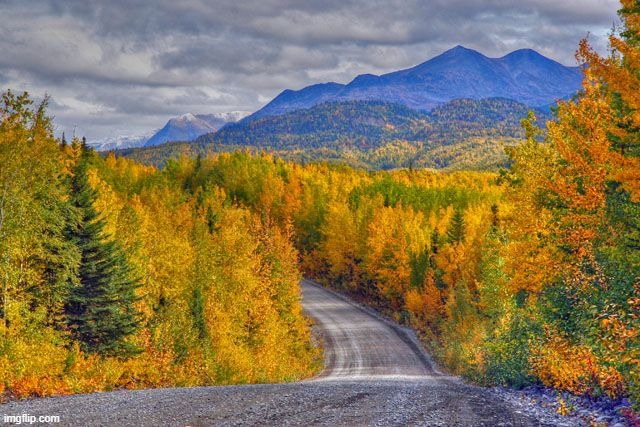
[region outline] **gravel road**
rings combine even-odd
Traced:
[[[516,426],[552,425],[499,398],[485,389],[467,385],[455,377],[444,375],[438,371],[411,331],[380,318],[374,313],[308,281],[302,281],[304,309],[316,322],[316,331],[325,342],[325,369],[318,377],[308,381],[288,384],[185,388],[111,392],[21,401],[0,405],[0,413],[10,415],[60,415],[61,423],[55,425],[150,426],[261,425],[343,425]]]

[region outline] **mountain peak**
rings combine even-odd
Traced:
[[[191,122],[197,120],[196,116],[191,113],[185,113],[177,118],[178,120],[183,121]]]
[[[144,146],[153,146],[163,144],[170,141],[192,141],[202,135],[216,131],[228,123],[237,121],[246,114],[242,112],[232,112],[230,113],[198,114],[187,113],[169,120],[164,127],[147,140]]]
[[[511,55],[524,54],[534,54],[539,56],[543,56],[540,53],[533,49],[529,48],[521,48],[523,49],[518,49],[508,54],[507,56]]]
[[[442,54],[439,56],[461,55],[473,54],[474,55],[484,56],[479,52],[473,49],[471,49],[461,45],[456,45],[456,46],[446,51]]]
[[[410,77],[425,76],[434,76],[439,74],[444,71],[452,69],[467,69],[476,67],[478,64],[485,63],[491,60],[481,53],[475,50],[467,48],[461,45],[457,45],[441,54],[411,68],[390,73],[384,76]]]
[[[448,50],[451,51],[473,51],[473,49],[467,48],[464,46],[460,45],[456,45],[456,46]]]
[[[497,59],[510,69],[518,73],[525,72],[530,74],[537,73],[539,78],[555,79],[556,80],[567,74],[578,74],[581,78],[581,73],[577,67],[568,67],[563,65],[556,61],[545,56],[533,49],[519,49]]]
[[[499,59],[517,58],[522,59],[526,58],[527,59],[540,59],[549,61],[553,61],[546,57],[535,50],[528,48],[519,49],[512,52]]]

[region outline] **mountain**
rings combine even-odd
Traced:
[[[135,135],[124,135],[104,138],[87,142],[92,147],[97,151],[107,151],[120,149],[141,147],[145,145],[149,138],[155,134],[158,130],[154,130],[143,134]]]
[[[204,134],[217,131],[227,124],[236,122],[247,116],[250,113],[242,111],[234,111],[232,112],[194,115],[189,113],[170,119],[163,128],[136,135],[123,135],[90,141],[87,143],[97,151],[104,151],[117,150],[147,146],[153,146],[165,143],[169,141],[192,141]]]
[[[171,141],[192,141],[202,135],[216,131],[228,123],[235,122],[245,117],[247,113],[237,111],[229,113],[205,114],[196,115],[189,113],[183,115],[169,120],[166,125],[147,140],[144,146],[156,146]]]
[[[363,101],[382,101],[396,103],[418,110],[426,111],[451,100],[465,98],[471,99],[502,98],[511,99],[531,107],[553,104],[557,100],[572,96],[580,89],[582,78],[581,67],[567,67],[530,49],[517,50],[501,58],[490,58],[474,50],[459,46],[414,67],[378,76],[370,74],[359,75],[348,84],[331,83],[317,84],[296,91],[288,89],[281,93],[269,103],[246,120],[272,115],[278,115],[330,101],[339,102],[356,100]]]
[[[315,148],[340,141],[348,141],[363,148],[378,145],[380,140],[392,138],[400,132],[427,119],[426,115],[399,104],[384,103],[375,101],[348,101],[344,102],[329,102],[320,104],[307,109],[301,109],[276,116],[267,116],[247,121],[241,121],[227,126],[216,133],[201,136],[196,142],[223,145],[244,145],[277,149],[298,149]]]

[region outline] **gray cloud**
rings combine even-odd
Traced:
[[[312,83],[327,81],[348,82],[359,73],[382,73],[414,65],[458,44],[473,48],[491,56],[501,56],[517,48],[531,47],[565,64],[575,65],[574,52],[579,40],[591,32],[590,41],[600,50],[606,50],[606,34],[616,20],[616,0],[387,0],[256,0],[252,1],[210,0],[111,0],[107,2],[96,0],[0,0],[0,86],[17,90],[28,90],[37,96],[52,94],[51,110],[60,131],[74,129],[92,139],[119,134],[138,133],[161,126],[167,118],[186,112],[203,113],[236,110],[255,110],[285,88],[299,88]]]

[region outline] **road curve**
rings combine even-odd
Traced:
[[[385,321],[372,312],[353,303],[341,296],[307,280],[303,280],[301,284],[305,312],[315,320],[317,334],[321,336],[324,342],[325,354],[325,368],[318,379],[323,380],[346,379],[417,379],[436,375],[432,364],[420,347],[411,331]]]
[[[121,426],[300,425],[341,425],[514,426],[532,426],[543,425],[481,388],[467,385],[455,378],[440,374],[409,331],[380,318],[373,313],[336,294],[304,280],[302,286],[304,309],[316,322],[315,329],[324,342],[326,365],[321,375],[313,380],[287,384],[204,387],[121,391],[21,401],[0,405],[0,412],[7,415],[60,415],[62,425],[87,426]]]

